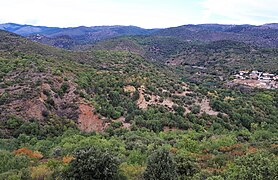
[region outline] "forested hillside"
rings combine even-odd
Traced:
[[[146,29],[134,26],[97,26],[87,27],[83,26],[77,27],[60,28],[56,27],[34,26],[30,25],[23,25],[11,23],[4,24],[0,24],[0,29],[15,33],[29,38],[34,41],[65,49],[78,50],[82,49],[85,46],[90,45],[103,40],[115,37],[128,36],[149,36],[153,37],[158,36],[175,38],[190,42],[204,42],[225,41],[229,41],[231,40],[261,47],[274,48],[278,48],[278,31],[277,24],[251,25],[236,25],[214,24],[204,24],[192,25],[192,24],[175,27],[158,29]]]
[[[27,25],[23,25],[11,23],[7,23],[5,24],[0,24],[0,29],[15,33],[29,38],[34,41],[60,48],[75,50],[79,50],[81,46],[86,46],[101,40],[108,39],[114,37],[130,35],[145,35],[150,34],[157,31],[159,29],[144,29],[139,27],[133,26],[102,26],[84,27],[86,26],[63,28],[53,27],[37,26]]]
[[[143,36],[114,38],[84,47],[78,52],[59,49],[31,41],[20,36],[0,30],[0,179],[199,179],[277,179],[278,165],[278,96],[277,89],[255,89],[244,86],[227,87],[226,83],[236,71],[247,68],[264,70],[270,72],[277,73],[277,49],[268,49],[229,40],[202,43],[188,41],[174,37],[158,36]]]

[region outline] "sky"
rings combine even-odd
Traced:
[[[93,26],[110,25],[133,25],[145,28],[161,28],[177,26],[187,24],[217,23],[222,24],[249,24],[258,25],[268,23],[278,23],[278,0],[0,0],[0,23],[6,23],[10,22],[14,23],[46,26],[59,27]]]

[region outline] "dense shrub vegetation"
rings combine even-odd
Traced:
[[[111,133],[94,134],[85,134],[81,133],[76,130],[68,130],[62,136],[54,137],[50,137],[40,140],[35,136],[22,134],[17,138],[7,140],[1,139],[0,144],[1,149],[0,162],[4,163],[1,167],[1,176],[21,176],[60,177],[64,174],[69,178],[71,177],[77,179],[88,177],[117,178],[121,178],[128,177],[132,179],[158,179],[162,177],[173,179],[177,176],[189,179],[195,179],[218,176],[234,179],[275,179],[277,176],[277,166],[278,160],[275,153],[278,132],[268,133],[267,129],[259,128],[251,132],[246,129],[239,131],[223,131],[219,134],[215,132],[177,131],[156,133],[145,129],[130,131],[120,131],[119,127],[118,129],[113,130],[115,135],[108,135]],[[27,149],[31,149],[34,152],[39,152],[43,155],[31,155]],[[23,147],[28,148],[25,150],[19,150]],[[105,171],[102,169],[106,167]]]
[[[206,70],[194,70],[191,65],[202,65],[203,60],[190,65],[183,64],[183,67],[169,67],[159,63],[146,61],[143,57],[152,58],[151,52],[142,57],[130,52],[96,50],[89,52],[68,52],[33,43],[14,37],[9,41],[10,34],[5,36],[6,40],[0,40],[0,76],[0,179],[194,179],[277,179],[278,165],[278,95],[277,90],[254,89],[243,87],[226,88],[224,73],[231,73],[232,64],[227,70],[224,66],[228,63],[218,61]],[[235,44],[240,47],[233,50],[235,43],[220,42],[204,45],[191,45],[210,60],[218,53],[218,57],[230,56],[242,59],[243,53],[249,49],[241,44]],[[167,37],[150,39],[146,37],[135,37],[136,45],[143,45],[148,48],[156,44],[167,44],[160,48],[164,51],[160,58],[165,58],[171,55],[184,56],[174,50],[190,52],[191,48],[185,49],[189,45]],[[85,133],[78,129],[81,102],[95,107],[92,113],[107,127],[102,131]],[[275,60],[276,50],[269,50],[270,60],[264,68],[276,67]],[[257,52],[251,56],[245,55],[249,60],[236,63],[238,67],[258,56],[261,52]],[[137,101],[143,97],[148,105],[144,108],[140,108]],[[258,57],[256,67],[261,67],[263,57]],[[203,73],[201,78],[193,78],[197,71]],[[169,48],[168,40],[179,47]],[[124,89],[129,86],[133,88],[131,92]],[[215,79],[223,75],[223,80]]]

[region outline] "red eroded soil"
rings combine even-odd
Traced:
[[[93,113],[94,107],[91,106],[87,104],[80,104],[79,106],[80,112],[78,121],[79,125],[78,126],[80,130],[87,132],[98,131],[102,131],[104,127],[103,125],[103,121],[100,119],[99,119],[98,115]]]

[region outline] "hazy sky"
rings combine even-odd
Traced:
[[[51,26],[68,27],[85,25],[86,26],[109,25],[134,25],[146,28],[156,28],[176,26],[186,24],[214,23],[233,24],[261,24],[273,22],[278,22],[278,0],[0,0],[0,23],[14,22],[14,23],[38,25]]]

